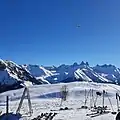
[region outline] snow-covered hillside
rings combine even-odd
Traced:
[[[8,60],[2,61],[4,60],[0,59],[0,92],[4,92],[4,91],[12,89],[21,88],[22,86],[30,84],[30,85],[35,84],[39,84],[46,83],[40,79],[39,80],[37,79],[33,76],[26,70],[21,66],[20,66],[15,63],[11,61],[6,61]]]
[[[37,85],[29,87],[30,94],[31,98],[33,113],[31,117],[29,116],[28,111],[28,102],[26,98],[24,101],[22,107],[20,111],[20,113],[24,116],[22,116],[21,120],[30,120],[36,117],[42,113],[45,113],[56,112],[57,114],[54,118],[53,120],[106,120],[115,120],[116,115],[111,114],[111,112],[116,111],[117,111],[117,109],[116,102],[117,104],[116,97],[116,93],[119,93],[120,95],[120,86],[112,84],[107,84],[90,82],[74,82],[70,83],[65,83],[46,85]],[[85,90],[87,95],[92,88],[93,92],[94,101],[96,98],[96,92],[98,92],[102,93],[104,89],[106,91],[105,98],[105,106],[109,107],[108,108],[109,113],[107,114],[100,115],[93,118],[92,118],[89,116],[86,115],[92,112],[91,111],[90,109],[79,109],[84,105],[85,97]],[[10,107],[9,112],[16,112],[17,109],[24,89],[20,89],[18,90],[14,90],[10,91],[0,94],[0,111],[1,109],[4,114],[5,110],[5,105],[6,97],[8,94],[10,101]],[[70,110],[60,111],[59,111],[61,100],[60,97],[60,92],[63,85],[66,85],[67,87],[68,92],[67,101],[64,101],[61,107],[66,107],[71,108]],[[102,96],[98,96],[97,102],[96,105],[98,106],[102,106],[102,102],[103,100]],[[87,101],[86,105],[88,106],[88,108],[93,105],[93,104],[94,103],[89,101],[91,100],[90,95],[87,97]],[[50,111],[52,110],[58,110],[58,111]],[[112,102],[112,107],[111,105]]]

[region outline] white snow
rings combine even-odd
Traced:
[[[50,84],[49,82],[42,77],[36,77],[37,80],[41,80],[45,83]]]
[[[89,82],[75,82],[73,83],[66,83],[68,84],[63,83],[59,84],[43,85],[30,86],[29,89],[32,103],[33,113],[33,114],[30,118],[29,115],[26,113],[28,112],[28,108],[27,99],[25,99],[25,100],[22,107],[21,112],[23,115],[24,116],[20,119],[23,120],[29,120],[41,114],[39,113],[52,112],[49,110],[58,109],[59,109],[60,102],[59,93],[63,85],[67,85],[68,91],[69,91],[68,94],[67,101],[63,102],[63,105],[61,106],[66,107],[73,108],[73,110],[59,111],[55,111],[58,113],[53,120],[106,120],[113,120],[115,119],[115,115],[112,115],[111,113],[99,116],[94,118],[91,118],[85,114],[90,113],[90,111],[88,108],[87,110],[81,109],[77,110],[83,105],[84,100],[85,88],[87,92],[91,89],[93,89],[93,92],[100,91],[98,92],[102,92],[104,89],[107,93],[107,96],[105,96],[105,105],[107,105],[110,110],[111,108],[110,104],[107,98],[108,95],[110,98],[115,112],[116,110],[116,97],[115,99],[116,92],[120,93],[120,86],[112,84],[108,84]],[[2,110],[2,112],[5,112],[5,99],[6,95],[9,95],[10,101],[10,112],[15,112],[18,106],[20,100],[21,94],[22,96],[23,89],[17,89],[19,90],[14,90],[3,93],[0,94],[0,110]],[[97,105],[101,105],[102,101],[102,97],[99,97]],[[89,100],[87,103],[88,107],[89,105]]]
[[[80,78],[86,81],[92,81],[89,77],[85,75],[85,73],[81,70],[79,69],[74,72],[76,78],[79,79]]]
[[[14,62],[12,61],[6,61],[4,62],[9,62],[10,63],[14,66],[19,67],[17,68],[22,68]]]

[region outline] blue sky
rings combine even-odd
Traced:
[[[111,63],[120,66],[120,6],[120,1],[118,0],[58,0],[0,0],[0,42],[1,40],[0,47],[0,57],[3,59],[7,59],[12,60],[20,64],[27,63],[45,65],[58,65],[62,63],[68,64],[72,64],[74,62],[88,61],[91,65],[107,63]],[[77,23],[82,27],[76,28]]]

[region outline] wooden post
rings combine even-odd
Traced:
[[[28,99],[29,111],[31,117],[33,111],[32,110],[32,106],[30,98],[29,89],[25,89],[27,90],[27,97]]]
[[[16,112],[17,113],[19,113],[23,103],[23,100],[25,99],[25,95],[27,92],[27,96],[29,109],[30,116],[31,116],[33,111],[32,108],[32,104],[31,103],[29,91],[27,87],[25,87],[25,88],[22,95],[18,108]]]
[[[91,109],[94,105],[92,104],[94,103],[93,90],[92,88],[91,91],[90,97],[91,101]]]
[[[60,106],[62,106],[62,102],[65,101],[66,101],[68,93],[67,86],[65,84],[63,87],[62,85],[61,92],[61,101]]]
[[[103,111],[105,107],[104,104],[104,100],[105,90],[103,90]]]
[[[9,112],[9,96],[6,96],[6,114],[10,113]]]
[[[25,88],[23,92],[23,94],[20,101],[18,108],[16,112],[17,113],[19,113],[22,106],[23,100],[25,97],[26,89],[28,88]]]
[[[85,105],[86,107],[87,101],[89,99],[89,95],[91,91],[91,88],[88,92],[87,94],[86,92],[86,96]]]
[[[96,104],[98,96],[97,94],[96,97],[94,101],[94,109],[96,106]]]
[[[86,98],[87,100],[86,95],[86,88],[85,90],[85,97],[84,106],[86,106]]]
[[[8,120],[9,107],[9,96],[6,96],[6,120]]]
[[[94,97],[93,92],[94,92],[92,88],[92,104],[93,102],[92,107],[94,107]]]
[[[118,93],[116,93],[116,97],[117,103],[117,109],[119,113],[119,106],[118,97]]]
[[[91,107],[91,88],[90,91],[90,97],[89,95],[90,99],[90,109]]]

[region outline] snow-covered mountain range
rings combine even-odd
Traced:
[[[89,62],[83,62],[83,60],[80,64],[76,63],[75,63],[72,65],[67,65],[63,64],[57,67],[53,66],[49,67],[34,65],[23,65],[23,67],[29,71],[32,75],[38,79],[41,79],[49,81],[47,82],[54,84],[52,83],[67,82],[81,81],[96,82],[100,83],[103,82],[114,83],[119,84],[120,82],[120,69],[116,67],[113,65],[106,65],[108,64],[102,65],[97,65],[94,67],[90,67],[88,63]]]
[[[105,82],[119,84],[120,82],[120,69],[116,67],[113,65],[106,65],[108,64],[102,65],[97,65],[93,67],[92,67],[87,63],[89,62],[83,62],[83,60],[80,64],[76,63],[72,64],[74,65],[67,65],[63,64],[57,67],[55,66],[50,66],[46,67],[46,66],[33,65],[27,64],[29,65],[18,65],[15,63],[14,62],[0,59],[0,91],[2,92],[11,89],[19,88],[25,85],[32,84],[30,85],[37,84],[45,84],[43,83],[51,84],[63,82],[69,82],[82,81],[95,82],[102,83],[100,82]]]

